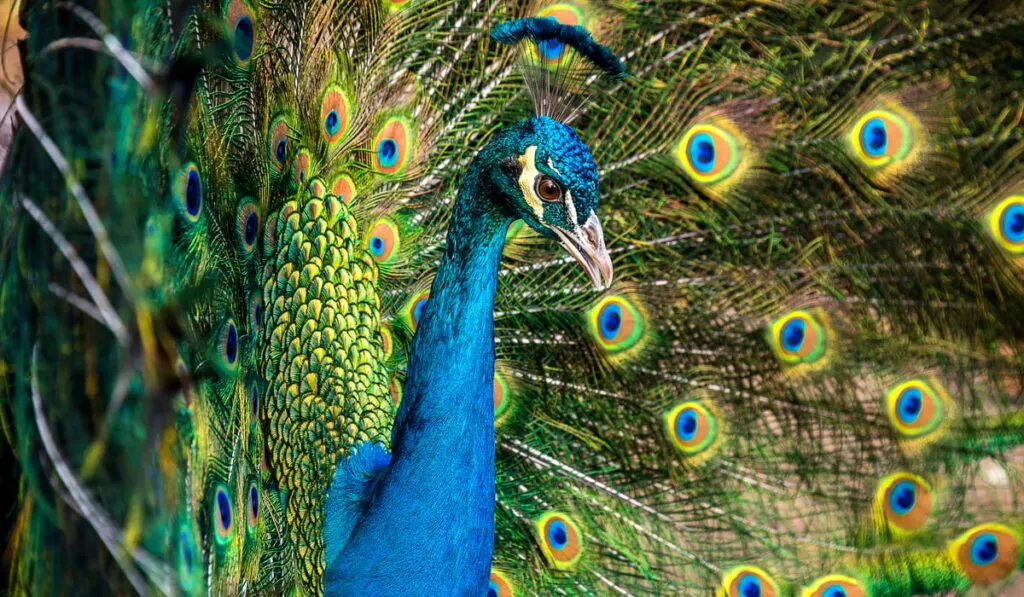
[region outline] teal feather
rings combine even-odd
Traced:
[[[320,594],[327,572],[374,501],[411,408],[446,378],[435,372],[427,383],[410,361],[443,367],[412,340],[439,289],[438,265],[461,250],[446,234],[467,224],[456,198],[475,159],[487,161],[504,130],[539,113],[569,123],[594,160],[599,183],[565,153],[539,151],[538,174],[565,178],[585,222],[590,185],[615,275],[612,287],[596,291],[581,266],[549,237],[573,223],[563,204],[545,220],[511,187],[510,219],[493,298],[494,373],[474,379],[474,389],[494,392],[494,547],[490,588],[497,595],[736,594],[756,581],[763,595],[826,595],[831,586],[876,597],[988,590],[1010,595],[1022,561],[1021,463],[1024,312],[1021,107],[1021,8],[1013,3],[819,3],[412,0],[309,2],[93,0],[71,5],[28,3],[18,17],[29,35],[17,49],[26,81],[12,110],[19,123],[6,160],[0,203],[0,416],[6,441],[2,480],[14,505],[7,510],[11,594]],[[371,546],[388,558],[346,561],[363,573],[376,563],[416,586],[401,536]],[[898,402],[902,383],[925,389],[920,402]],[[418,505],[415,485],[392,506]],[[597,65],[563,45],[573,37]],[[438,478],[445,460],[422,462]]]

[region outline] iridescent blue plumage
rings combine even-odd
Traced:
[[[490,573],[494,523],[494,411],[492,401],[494,371],[493,304],[498,267],[510,223],[518,216],[540,231],[555,237],[553,230],[574,231],[593,218],[597,205],[597,171],[589,152],[572,130],[546,117],[521,122],[496,136],[473,160],[460,187],[448,233],[446,250],[427,300],[422,298],[412,309],[417,325],[392,438],[392,455],[385,468],[378,459],[368,466],[363,448],[339,463],[331,494],[351,495],[352,479],[362,479],[367,492],[358,498],[363,504],[359,509],[333,498],[328,503],[326,590],[333,594],[375,594],[397,591],[407,594],[485,593]],[[558,202],[538,199],[533,188],[534,177],[551,177],[566,190]],[[565,544],[566,528],[552,525],[549,537],[553,545]],[[378,567],[386,560],[389,574],[382,577]],[[530,176],[530,186],[521,185],[522,176]],[[443,536],[432,530],[445,527]]]

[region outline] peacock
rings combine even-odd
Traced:
[[[718,597],[888,597],[1013,591],[1014,573],[1024,566],[1024,459],[1024,7],[1018,2],[746,0],[23,0],[18,19],[28,36],[18,44],[25,79],[9,110],[17,125],[0,186],[0,419],[16,467],[5,559],[13,595],[714,595]]]

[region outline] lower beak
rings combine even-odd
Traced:
[[[600,291],[609,287],[612,281],[613,273],[612,263],[604,241],[602,228],[596,213],[592,212],[585,224],[572,231],[566,231],[556,227],[551,228],[557,235],[560,243],[579,263],[596,289]]]

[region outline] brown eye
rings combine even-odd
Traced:
[[[543,201],[556,201],[561,199],[562,195],[562,188],[558,183],[549,177],[543,176],[536,181],[536,191]]]

